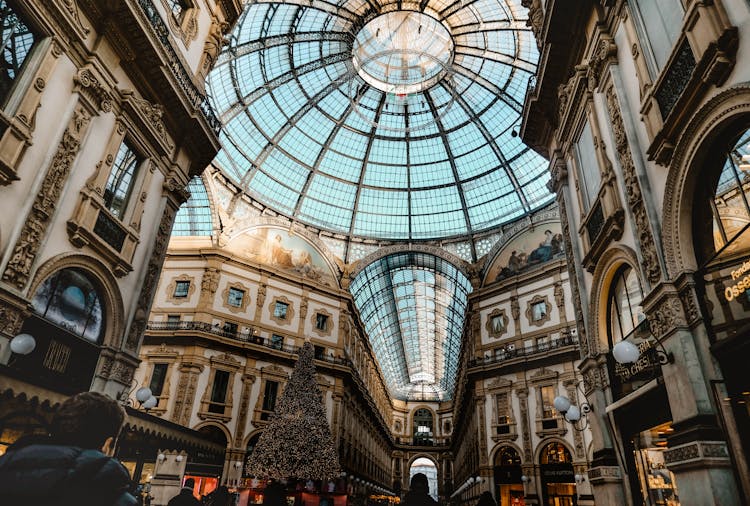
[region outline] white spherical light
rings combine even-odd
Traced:
[[[620,341],[612,348],[612,353],[616,361],[621,364],[633,363],[637,361],[640,355],[640,352],[637,346],[628,341]]]
[[[35,338],[29,334],[23,333],[16,336],[11,340],[10,345],[11,351],[16,354],[23,355],[27,355],[31,353],[35,348],[36,344]]]
[[[158,403],[158,399],[156,397],[152,396],[142,403],[143,408],[146,409],[150,409],[154,408],[157,404]]]
[[[555,408],[558,412],[563,413],[567,412],[571,405],[570,401],[567,397],[563,396],[558,396],[553,399],[553,404]]]
[[[573,423],[578,421],[581,417],[580,409],[576,405],[571,405],[567,411],[565,415],[566,420]]]
[[[135,396],[138,401],[142,403],[146,402],[151,396],[152,398],[152,393],[150,389],[147,387],[140,387],[136,392]]]

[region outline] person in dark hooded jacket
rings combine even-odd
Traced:
[[[131,481],[127,470],[116,460],[112,458],[116,442],[125,418],[124,410],[117,402],[101,394],[93,392],[84,392],[71,397],[62,404],[53,418],[51,435],[22,438],[9,448],[0,459],[0,485],[2,506],[71,506],[75,505],[96,506],[135,506],[137,500],[127,491]]]
[[[405,506],[437,506],[438,503],[429,495],[429,484],[427,476],[422,473],[416,473],[411,479],[409,492],[405,495]]]

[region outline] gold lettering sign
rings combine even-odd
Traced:
[[[731,301],[742,294],[750,288],[750,274],[743,276],[746,272],[750,271],[750,260],[743,263],[740,267],[731,272],[733,282],[734,281],[738,281],[733,285],[726,288],[724,293],[726,301]]]

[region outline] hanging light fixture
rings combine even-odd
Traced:
[[[22,333],[17,335],[11,340],[10,344],[10,348],[13,353],[20,355],[26,355],[30,354],[34,350],[36,346],[36,342],[34,337],[27,333]]]

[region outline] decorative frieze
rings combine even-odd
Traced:
[[[24,227],[14,247],[12,255],[1,278],[21,290],[29,280],[33,262],[40,247],[51,217],[59,200],[64,185],[67,180],[73,164],[81,147],[81,143],[91,118],[91,114],[80,105],[75,109],[51,163],[41,187],[35,198],[31,211],[26,218]]]
[[[666,294],[654,307],[647,310],[647,316],[651,333],[656,339],[660,339],[676,328],[683,327],[687,325],[681,300],[673,294]]]
[[[584,316],[580,296],[578,280],[574,262],[567,261],[568,277],[572,294],[572,298],[578,332],[579,344],[582,357],[591,353],[595,353],[595,349],[589,349]],[[563,237],[564,237],[563,243],[565,250],[566,258],[571,259],[575,258],[573,254],[572,241],[567,214],[564,201],[561,201],[559,206]]]
[[[706,460],[714,461],[715,465],[729,465],[729,455],[726,443],[721,441],[694,441],[689,443],[665,450],[664,455],[665,462],[670,469],[692,465],[698,465],[705,467],[707,464]]]
[[[610,86],[606,93],[607,104],[615,139],[615,146],[617,151],[625,182],[625,193],[628,199],[628,204],[632,212],[638,240],[642,254],[643,266],[647,278],[651,285],[656,285],[661,278],[661,269],[656,248],[655,239],[652,232],[635,166],[628,142],[625,127],[614,86]]]

